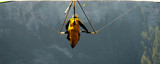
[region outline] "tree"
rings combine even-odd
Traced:
[[[143,56],[142,54],[141,60],[141,64],[160,64],[160,32],[158,24],[154,29],[152,26],[147,27],[149,28],[148,29],[142,32],[143,41],[141,41],[142,46],[143,44],[144,49]]]

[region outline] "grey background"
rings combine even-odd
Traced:
[[[74,49],[71,48],[69,42],[66,38],[66,35],[61,35],[51,30],[39,22],[40,21],[49,26],[53,29],[55,29],[59,31],[64,20],[65,15],[64,12],[70,2],[63,2],[57,1],[59,2],[12,2],[8,3],[0,4],[0,64],[140,64],[140,60],[143,52],[143,47],[140,42],[142,40],[141,33],[144,29],[143,22],[146,21],[147,25],[155,26],[160,23],[154,22],[159,19],[160,3],[145,2],[141,2],[139,6],[138,6],[130,12],[119,19],[95,35],[88,34],[82,33],[80,40]],[[119,16],[127,10],[139,2],[91,2],[81,2],[81,4],[85,4],[84,9],[90,19],[96,30],[100,29],[111,21],[115,18]],[[80,19],[87,27],[91,31],[90,27],[87,24],[86,19],[79,7],[80,6],[76,6],[76,14],[78,14]],[[73,14],[73,8],[70,13],[68,18],[71,18]]]

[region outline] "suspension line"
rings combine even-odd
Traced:
[[[68,16],[70,10],[73,2],[71,0],[70,6],[69,4],[69,9],[68,10],[64,21],[60,31],[59,33],[62,32],[63,28]]]

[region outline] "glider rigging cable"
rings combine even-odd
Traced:
[[[66,16],[62,26],[60,31],[61,33],[65,24],[65,20],[66,21],[70,10],[73,2],[71,2],[69,6],[69,10],[67,7],[68,10],[66,14]],[[65,10],[65,12],[66,12],[66,11]],[[58,33],[59,33],[59,32],[58,31]]]
[[[128,13],[139,5],[139,3],[137,3],[137,4],[122,14],[108,23],[109,24],[104,25],[104,27],[103,27],[96,31],[98,31],[98,32],[105,28],[117,20],[120,19],[120,18]]]
[[[42,21],[38,21],[38,22],[47,28],[55,32],[60,33],[55,29],[54,29],[48,25],[43,23]]]

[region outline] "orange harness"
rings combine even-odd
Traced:
[[[74,18],[70,19],[68,30],[69,34],[70,44],[72,47],[72,48],[76,46],[75,45],[78,43],[79,39],[79,33],[80,35],[79,27],[79,19],[77,18]],[[74,20],[75,20],[75,21],[74,22]]]

